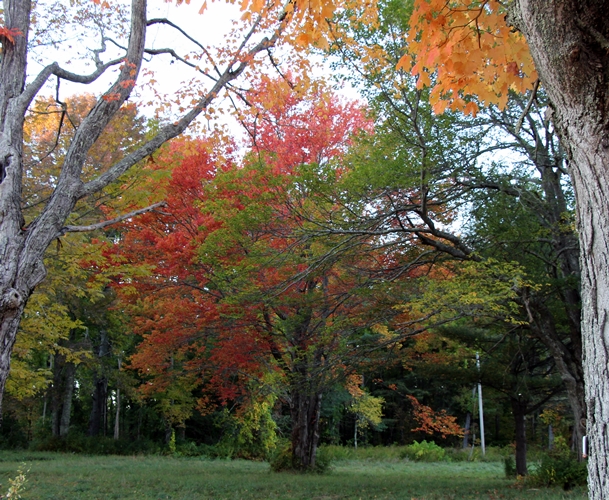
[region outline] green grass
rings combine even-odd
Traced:
[[[25,452],[0,452],[0,493],[6,493],[9,478],[14,477],[21,463],[25,462],[30,470],[27,475],[28,481],[21,498],[38,500],[51,499],[87,500],[100,499],[231,499],[239,500],[262,499],[393,499],[420,500],[453,499],[586,499],[584,488],[568,492],[550,489],[532,489],[518,486],[503,478],[503,466],[500,462],[415,463],[394,459],[384,460],[344,460],[336,462],[332,471],[324,475],[302,475],[286,473],[271,473],[267,463],[153,456],[120,457],[114,456],[94,456]]]

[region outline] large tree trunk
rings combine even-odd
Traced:
[[[597,499],[609,497],[609,315],[609,136],[609,19],[606,0],[557,1],[539,0],[517,0],[513,5],[511,21],[526,37],[543,85],[551,101],[554,113],[554,120],[570,160],[570,169],[576,197],[582,276],[582,330],[584,375],[587,410],[587,428],[589,447],[589,498]]]
[[[292,458],[294,468],[298,470],[312,470],[315,466],[316,455],[319,439],[319,429],[322,393],[311,393],[308,391],[296,388],[292,391],[290,408],[291,412],[292,430],[291,438],[292,446]]]
[[[106,433],[105,425],[107,408],[107,397],[108,381],[106,377],[104,375],[95,378],[94,385],[94,390],[92,396],[92,406],[89,419],[88,434],[90,436],[97,436],[101,434],[105,435]]]
[[[88,436],[98,436],[103,429],[103,435],[106,434],[105,422],[106,422],[108,390],[108,380],[104,368],[104,360],[110,351],[110,346],[106,329],[100,329],[100,343],[97,354],[98,362],[98,371],[95,375],[94,382],[94,388],[92,396],[92,406],[89,419]]]

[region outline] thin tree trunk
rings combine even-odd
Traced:
[[[59,436],[63,438],[67,436],[70,427],[71,417],[72,401],[74,390],[74,382],[76,369],[76,365],[72,363],[68,363],[66,366],[66,371],[65,375],[63,396],[61,416],[59,426]]]
[[[468,443],[470,431],[471,423],[471,414],[469,411],[466,416],[465,424],[464,429],[464,434],[462,444],[462,448],[464,449],[468,448]]]
[[[116,408],[115,417],[114,436],[114,440],[118,440],[120,432],[120,411],[121,403],[120,387],[117,387],[116,394]],[[121,368],[121,359],[119,355],[117,362],[118,362],[118,367],[119,373]]]
[[[117,388],[116,393],[116,407],[115,416],[114,433],[113,437],[115,441],[119,439],[120,431],[120,397],[121,399],[120,392],[120,388]]]
[[[516,461],[516,473],[520,476],[524,476],[528,474],[527,463],[527,448],[526,425],[526,409],[517,400],[511,399],[512,410],[515,424],[515,435],[516,449],[515,453]]]

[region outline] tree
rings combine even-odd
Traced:
[[[497,17],[496,12],[487,18],[476,2],[471,4],[471,12],[464,8],[450,16],[433,14],[434,6],[419,4],[411,23],[416,23],[420,14],[422,29],[410,31],[408,50],[405,56],[402,35],[407,30],[411,14],[409,6],[389,1],[380,5],[380,22],[377,28],[351,27],[351,43],[337,39],[336,47],[358,82],[363,83],[379,116],[379,123],[373,143],[353,159],[355,175],[364,179],[369,204],[380,208],[364,225],[370,231],[390,231],[397,242],[417,239],[426,247],[437,250],[434,259],[450,257],[461,260],[483,260],[490,257],[504,261],[520,260],[538,287],[523,287],[517,300],[522,310],[522,320],[530,323],[532,334],[541,338],[552,354],[567,388],[574,424],[574,445],[581,457],[581,438],[584,432],[585,411],[581,343],[579,276],[577,237],[572,223],[573,195],[570,185],[566,180],[568,165],[553,126],[546,117],[547,97],[539,88],[529,101],[507,89],[515,82],[523,86],[522,75],[502,72],[498,67],[512,67],[517,53],[521,55],[524,41],[503,28],[493,36],[507,36],[507,43],[518,45],[506,49],[507,60],[493,62],[486,57],[480,64],[490,62],[479,75],[467,75],[462,83],[466,90],[479,78],[488,78],[498,70],[501,74],[484,91],[486,102],[507,106],[502,110],[493,105],[478,112],[477,119],[464,117],[454,112],[433,116],[426,101],[432,101],[434,110],[478,108],[476,97],[458,94],[455,74],[476,59],[482,51],[502,50],[486,32],[478,47],[474,38],[461,46],[456,42],[449,46],[460,53],[432,78],[436,85],[429,96],[423,84],[429,77],[421,64],[415,64],[413,71],[419,75],[416,82],[408,75],[394,69],[414,57],[411,51],[420,50],[417,61],[433,60],[448,49],[443,45],[436,47],[444,38],[456,36],[468,15],[473,27],[480,13],[485,20],[478,28],[482,30]],[[487,213],[496,213],[495,222],[487,216],[479,235],[466,220],[482,220]],[[511,221],[495,210],[498,203],[513,215]],[[454,220],[459,213],[461,235],[446,222]],[[516,226],[513,231],[504,231],[511,222]],[[523,222],[526,226],[518,233],[517,226]],[[383,163],[383,170],[371,166]]]
[[[0,397],[3,392],[10,365],[10,357],[23,311],[33,290],[45,277],[44,254],[49,245],[67,232],[91,229],[67,224],[69,217],[78,201],[102,191],[171,138],[178,136],[198,117],[210,111],[210,105],[255,63],[258,55],[268,53],[281,39],[303,46],[317,39],[325,29],[325,20],[338,6],[331,2],[290,2],[284,6],[282,2],[261,3],[244,0],[242,4],[245,14],[235,34],[235,45],[225,44],[216,55],[165,19],[147,19],[147,0],[132,0],[130,13],[99,0],[89,3],[76,2],[70,6],[55,5],[60,10],[39,11],[44,5],[28,0],[4,0],[0,20],[0,40],[2,47],[0,70],[0,258]],[[52,179],[52,192],[39,214],[29,222],[23,215],[22,196],[25,171],[22,163],[24,122],[28,108],[53,77],[57,80],[55,100],[61,105],[60,82],[70,82],[89,85],[109,75],[115,79],[89,110],[75,132],[57,177]],[[168,53],[210,84],[191,84],[192,93],[182,101],[180,115],[172,119],[134,151],[123,156],[104,171],[87,174],[83,168],[88,154],[107,125],[131,95],[134,88],[144,79],[142,70],[147,57]],[[49,43],[74,56],[73,61],[83,56],[96,67],[90,74],[81,74],[74,61],[63,67],[58,62],[44,63],[37,74],[28,79],[26,68],[36,56],[36,48]],[[160,24],[174,28],[194,44],[196,53],[181,55],[172,48],[150,49],[145,46],[148,28]],[[71,29],[76,29],[85,53],[76,54],[77,48],[62,31],[62,21],[73,19]],[[127,27],[120,19],[128,18]],[[88,44],[94,39],[98,46]],[[42,19],[45,27],[36,23]],[[58,27],[49,31],[48,26]]]
[[[609,98],[607,83],[609,76],[609,22],[604,14],[606,3],[598,0],[571,2],[540,2],[532,0],[515,0],[507,6],[507,24],[520,32],[526,40],[540,80],[551,102],[552,117],[567,155],[576,198],[576,208],[581,256],[582,288],[582,331],[589,451],[589,493],[591,498],[604,498],[609,492],[606,458],[609,451],[609,429],[607,418],[609,414],[608,363],[609,325],[606,320],[609,303],[609,277],[604,270],[609,254],[607,228],[609,221],[608,187],[609,183],[609,149],[606,135]],[[448,3],[418,1],[423,8],[431,7],[429,18],[421,15],[420,19],[435,20],[441,15],[446,19],[460,9],[470,11],[471,4],[464,2]],[[452,31],[456,41],[464,34],[476,38],[481,33],[471,21]],[[481,15],[500,7],[499,2],[476,2],[474,6]],[[482,29],[502,29],[505,20],[497,16],[495,23]],[[493,82],[479,80],[469,93],[478,94],[482,86]],[[433,56],[428,58],[431,68],[447,60]],[[419,56],[424,58],[431,53],[424,49]],[[492,47],[500,45],[504,41],[498,38]],[[457,83],[455,91],[461,90]]]
[[[131,223],[117,252],[131,260],[146,258],[152,273],[128,285],[137,287],[138,297],[134,310],[135,329],[144,338],[130,363],[147,381],[142,389],[152,398],[186,403],[195,391],[214,392],[223,401],[249,401],[250,379],[275,381],[266,390],[276,393],[290,409],[293,468],[305,470],[314,468],[318,443],[322,396],[349,372],[350,341],[368,320],[365,316],[366,304],[372,301],[366,275],[359,273],[354,252],[312,266],[322,249],[319,244],[300,242],[297,235],[303,222],[299,211],[318,211],[325,203],[321,186],[333,183],[339,174],[332,163],[345,151],[353,134],[368,126],[361,109],[352,103],[344,103],[321,87],[313,87],[300,96],[293,91],[298,82],[265,79],[245,96],[255,112],[243,118],[252,138],[251,150],[241,165],[230,160],[230,154],[211,156],[210,140],[199,140],[190,151],[185,143],[167,188],[167,205],[162,214],[145,214],[140,221]],[[183,379],[192,386],[177,387]]]

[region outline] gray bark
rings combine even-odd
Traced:
[[[553,118],[570,161],[570,169],[576,197],[579,237],[581,254],[582,294],[582,330],[584,375],[587,412],[587,430],[589,446],[589,495],[593,500],[609,497],[608,459],[609,449],[609,326],[608,318],[609,302],[609,239],[607,231],[609,227],[609,22],[606,2],[602,0],[557,1],[543,0],[516,0],[513,5],[510,20],[526,37],[543,85],[550,99],[554,112]]]
[[[28,60],[28,36],[33,0],[3,0],[5,28],[21,32],[14,39],[14,43],[6,39],[2,39],[3,51],[0,63],[0,416],[2,395],[10,367],[10,358],[22,314],[30,295],[46,274],[43,259],[46,249],[66,232],[80,229],[65,224],[78,200],[100,191],[116,180],[131,167],[157,150],[162,144],[184,132],[190,123],[201,114],[229,83],[241,75],[257,54],[273,46],[280,35],[287,17],[280,18],[272,35],[259,37],[260,41],[254,43],[253,38],[257,34],[258,24],[253,26],[242,46],[242,52],[227,62],[224,70],[219,69],[211,88],[201,90],[201,97],[174,122],[164,127],[137,150],[128,155],[97,177],[83,182],[82,171],[89,150],[130,94],[133,80],[137,80],[145,51],[145,40],[147,25],[146,0],[132,0],[129,39],[128,45],[122,57],[102,64],[90,75],[79,75],[62,68],[56,63],[49,64],[30,82],[26,82],[26,68]],[[26,226],[22,211],[23,149],[23,125],[28,107],[51,77],[86,84],[96,81],[107,69],[120,65],[125,59],[116,80],[98,101],[78,127],[68,149],[53,193],[39,215]]]

